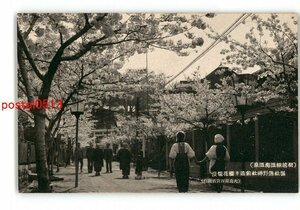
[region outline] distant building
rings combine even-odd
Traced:
[[[221,66],[219,66],[209,74],[201,80],[203,81],[206,80],[210,82],[210,87],[215,89],[217,84],[221,85],[222,83],[222,79],[228,77],[232,78],[228,81],[229,84],[234,85],[234,82],[238,83],[247,80],[251,81],[252,80],[256,80],[257,78],[257,74],[238,74],[227,67]],[[173,91],[170,92],[175,93],[183,93],[181,92],[190,93],[196,93],[193,89],[193,85],[194,81],[190,80],[183,80],[178,83],[175,86]]]
[[[195,93],[195,91],[193,89],[193,81],[191,80],[187,81],[189,80],[182,80],[184,81],[180,81],[177,85],[176,83],[174,91],[171,92],[176,93],[183,93],[181,92],[190,93]]]
[[[96,110],[92,113],[93,115],[94,129],[92,130],[96,141],[101,141],[102,138],[106,136],[108,136],[115,133],[117,131],[116,124],[116,120],[114,114],[111,110],[101,109],[97,110]]]

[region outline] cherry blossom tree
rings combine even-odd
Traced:
[[[203,130],[206,135],[209,127],[218,123],[226,122],[229,116],[235,112],[234,105],[232,101],[232,95],[224,92],[224,90],[217,88],[211,88],[209,81],[200,78],[199,75],[195,75],[195,77],[191,79],[190,85],[191,85],[193,92],[191,93],[185,92],[175,93],[171,93],[163,94],[160,99],[161,109],[161,113],[165,115],[172,122],[184,123],[189,125],[192,127]],[[208,141],[208,138],[205,139]]]
[[[232,66],[232,69],[237,72],[242,72],[247,69],[260,69],[254,73],[257,77],[257,83],[255,93],[257,101],[265,103],[272,99],[280,99],[286,102],[287,106],[279,107],[283,110],[293,111],[297,110],[298,98],[298,50],[297,27],[297,17],[290,14],[288,18],[279,14],[272,14],[268,17],[265,15],[257,15],[255,14],[251,16],[252,25],[253,25],[245,35],[245,42],[241,42],[240,40],[236,40],[229,36],[220,38],[230,46],[220,52],[225,55],[224,64],[228,66]],[[214,39],[220,37],[213,35]]]
[[[91,14],[18,14],[17,23],[17,51],[19,88],[30,103],[33,99],[48,100],[59,96],[63,101],[63,107],[50,117],[46,110],[40,109],[31,110],[36,131],[36,160],[39,192],[49,192],[49,180],[46,163],[46,139],[50,138],[64,113],[76,90],[83,86],[91,86],[97,77],[102,84],[101,72],[109,76],[112,69],[122,67],[125,59],[137,53],[144,53],[149,49],[157,47],[173,51],[180,55],[188,55],[188,49],[201,47],[204,39],[195,36],[191,29],[204,30],[205,24],[201,15],[167,14],[119,14],[115,13]],[[206,15],[209,19],[212,15]]]

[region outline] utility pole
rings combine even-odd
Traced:
[[[149,92],[148,88],[149,84],[148,71],[148,50],[146,53],[146,83],[147,87],[146,91],[147,89],[146,94],[146,106],[147,114],[149,114]],[[142,140],[142,146],[143,158],[147,157],[146,156],[146,143],[144,137]]]
[[[139,113],[140,105],[139,96],[137,96],[136,99],[136,108],[135,106],[136,110],[135,110],[136,112],[136,123],[138,124],[139,117]],[[138,135],[139,137],[138,129],[136,129],[136,156],[137,158],[139,149]]]
[[[146,91],[147,89],[146,94],[146,105],[147,113],[149,113],[149,92],[148,88],[149,84],[149,80],[148,75],[149,77],[148,72],[148,52],[146,52],[146,83],[147,87]]]

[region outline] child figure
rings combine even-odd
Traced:
[[[142,175],[143,161],[143,152],[141,151],[139,151],[137,155],[136,161],[136,165],[135,172],[137,176],[135,178],[136,180],[140,180],[144,178]]]
[[[214,172],[222,172],[226,170],[225,168],[225,164],[230,158],[227,148],[224,145],[224,137],[220,134],[216,134],[214,137],[214,142],[215,144],[211,146],[209,150],[208,150],[204,159],[199,162],[201,163],[207,160],[211,161],[210,162],[209,167],[209,173],[211,174]],[[214,184],[214,187],[217,192],[221,192],[223,187],[224,186],[220,183],[216,183],[218,184]],[[219,179],[221,178],[217,176],[216,178],[220,178]]]

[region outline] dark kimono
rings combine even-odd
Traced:
[[[139,152],[137,157],[136,160],[136,165],[135,172],[137,176],[142,175],[143,163],[143,152]]]
[[[88,166],[88,173],[92,173],[93,169],[93,156],[94,148],[90,147],[88,147],[86,151],[86,155],[88,164],[87,168]]]
[[[210,173],[216,173],[216,179],[221,179],[224,177],[219,177],[217,172],[221,172],[225,171],[225,162],[229,160],[229,154],[227,148],[221,143],[217,143],[210,148],[206,154],[206,155],[210,160],[210,167],[209,169]],[[223,187],[223,184],[221,183],[217,183],[213,184],[214,189],[218,192],[221,192]]]
[[[187,192],[189,187],[189,159],[187,154],[185,151],[184,144],[178,144],[179,149],[178,149],[179,151],[175,159],[174,164],[176,180],[177,185],[179,192]]]
[[[122,148],[118,151],[117,158],[120,164],[120,168],[122,171],[123,176],[127,177],[130,173],[130,166],[131,158],[131,154],[129,150],[124,148]]]
[[[103,167],[103,159],[104,157],[103,150],[99,148],[95,148],[97,149],[94,149],[93,156],[94,168],[95,172],[100,172],[102,167]]]
[[[176,179],[177,187],[180,193],[181,192],[188,192],[189,186],[189,159],[193,158],[195,155],[195,153],[187,142],[180,142],[179,143],[175,143],[171,148],[169,156],[170,158],[174,159],[174,166]]]
[[[112,173],[112,162],[113,154],[113,150],[109,148],[105,148],[107,149],[104,149],[104,156],[106,163],[106,172],[109,173],[109,172]]]

